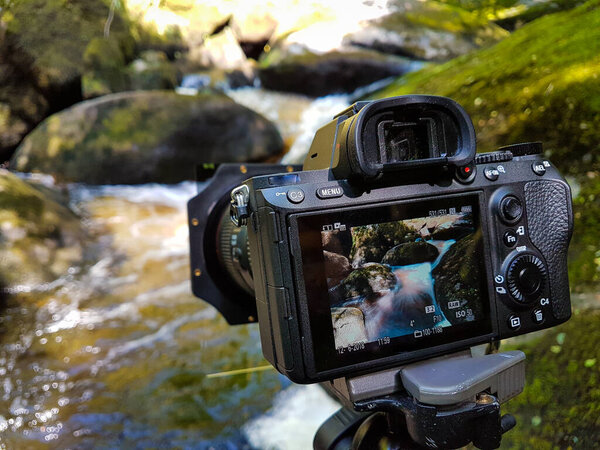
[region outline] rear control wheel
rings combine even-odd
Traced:
[[[537,256],[528,254],[518,256],[510,263],[507,274],[508,289],[512,297],[520,303],[529,303],[539,298],[547,280],[547,271],[543,262]]]

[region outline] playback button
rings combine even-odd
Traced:
[[[508,324],[511,329],[515,330],[519,329],[521,325],[521,321],[519,316],[514,315],[510,315],[508,319]]]

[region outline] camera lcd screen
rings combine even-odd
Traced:
[[[490,332],[491,327],[478,199],[477,195],[462,195],[443,199],[339,211],[299,217],[299,226],[309,312],[314,345],[315,365],[318,371],[340,367],[473,337]]]

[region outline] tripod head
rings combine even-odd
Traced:
[[[470,350],[368,375],[333,380],[324,387],[344,403],[344,407],[324,423],[315,435],[314,448],[319,450],[382,448],[458,448],[472,442],[477,448],[490,449],[499,447],[502,434],[512,428],[517,423],[511,415],[500,417],[500,404],[516,396],[523,390],[525,379],[524,363],[525,355],[518,350],[475,357]]]

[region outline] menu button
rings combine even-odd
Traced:
[[[338,186],[330,186],[328,187],[322,187],[317,189],[316,194],[318,198],[323,199],[327,199],[340,197],[344,194],[342,187]]]

